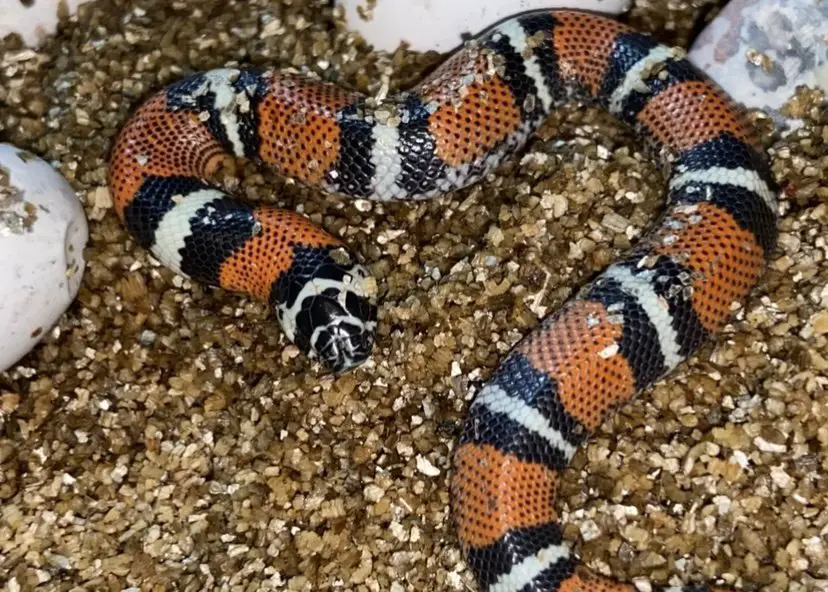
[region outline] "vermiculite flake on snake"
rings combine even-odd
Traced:
[[[252,295],[270,302],[288,339],[333,371],[344,371],[365,361],[372,351],[377,307],[368,274],[342,243],[297,214],[266,205],[250,205],[217,189],[208,180],[226,158],[243,157],[262,161],[284,174],[331,193],[383,201],[423,199],[472,185],[522,147],[552,110],[573,99],[597,104],[633,128],[669,172],[666,212],[638,244],[545,320],[509,353],[471,405],[454,461],[452,503],[459,539],[482,590],[493,592],[616,592],[634,587],[582,573],[564,540],[553,502],[560,473],[607,414],[677,366],[729,320],[733,303],[743,301],[761,276],[777,238],[775,186],[763,153],[738,106],[684,58],[682,51],[665,47],[613,20],[574,11],[542,11],[510,19],[467,44],[417,86],[371,105],[362,94],[290,74],[245,68],[212,70],[175,82],[148,100],[127,123],[115,145],[109,175],[118,213],[135,239],[168,267],[201,283]]]

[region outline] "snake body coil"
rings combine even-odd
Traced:
[[[377,309],[366,271],[339,241],[296,214],[264,205],[249,205],[221,192],[207,181],[226,157],[255,158],[296,179],[329,192],[378,200],[422,199],[473,184],[520,148],[554,109],[573,99],[596,103],[633,128],[669,171],[666,212],[639,244],[545,320],[510,352],[472,403],[455,456],[451,495],[459,539],[482,590],[493,592],[632,592],[633,587],[576,571],[577,562],[564,542],[553,504],[560,472],[609,412],[676,367],[729,320],[733,302],[743,302],[760,277],[777,239],[775,188],[762,151],[736,105],[680,54],[613,20],[574,11],[531,12],[505,22],[466,45],[417,86],[373,105],[357,92],[291,75],[243,68],[212,70],[172,84],[148,100],[127,123],[115,146],[109,175],[117,211],[133,236],[165,265],[202,283],[249,294],[270,301],[289,340],[337,372],[359,364],[371,354]],[[704,586],[675,589],[708,590]]]

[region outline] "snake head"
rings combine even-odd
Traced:
[[[376,283],[363,266],[357,263],[354,257],[343,248],[295,246],[293,261],[290,268],[279,280],[273,295],[278,318],[286,336],[310,358],[319,360],[322,365],[333,372],[342,373],[363,363],[370,355],[373,347],[377,322]]]

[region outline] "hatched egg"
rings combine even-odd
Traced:
[[[76,13],[79,6],[91,0],[34,0],[27,2],[16,0],[0,0],[0,38],[13,33],[18,34],[26,45],[30,47],[37,47],[50,35],[54,33],[62,15],[70,16]]]
[[[777,128],[785,135],[801,127],[805,113],[796,100],[784,108],[799,87],[806,87],[828,93],[828,10],[825,3],[811,0],[764,0],[745,2],[729,2],[698,36],[691,46],[688,57],[689,61],[705,72],[735,100],[750,109],[760,109],[771,118]]]
[[[458,47],[467,34],[476,35],[495,23],[530,10],[561,8],[574,8],[612,15],[619,15],[630,7],[631,0],[523,0],[479,0],[475,2],[406,0],[336,0],[344,9],[348,26],[363,36],[376,50],[393,51],[403,42],[407,42],[411,50],[447,52]]]
[[[83,253],[88,237],[88,227],[84,211],[76,193],[64,178],[46,162],[23,150],[9,144],[0,144],[0,326],[4,329],[0,344],[0,371],[6,370],[32,349],[58,320],[77,295],[85,267]]]

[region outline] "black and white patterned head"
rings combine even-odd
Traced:
[[[309,357],[317,360],[329,370],[339,374],[365,362],[372,352],[377,324],[376,283],[363,266],[355,262],[352,256],[340,248],[294,247],[294,259],[290,270],[279,282],[278,291],[280,296],[275,304],[280,323],[288,338]]]

